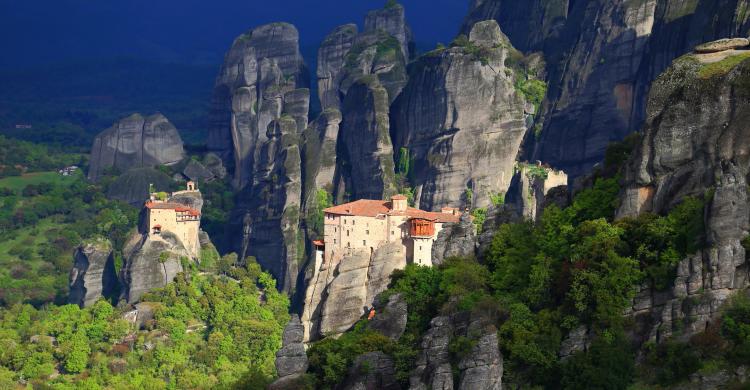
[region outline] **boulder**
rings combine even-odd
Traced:
[[[174,164],[182,160],[185,155],[183,143],[177,130],[164,115],[158,113],[147,117],[138,114],[134,114],[117,122],[110,128],[102,132],[95,137],[92,148],[88,178],[95,181],[109,169],[113,168],[120,172],[125,172],[132,168]]]
[[[100,299],[112,299],[119,289],[119,283],[116,275],[113,252],[111,243],[107,240],[91,240],[78,247],[74,255],[74,264],[70,274],[70,289],[68,302],[83,307],[91,306]]]

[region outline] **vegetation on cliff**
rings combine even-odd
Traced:
[[[153,312],[153,319],[145,321],[141,330],[122,316],[127,310],[116,309],[103,300],[84,310],[75,305],[53,306],[40,311],[29,305],[14,305],[0,311],[0,387],[11,388],[20,380],[33,386],[45,384],[57,389],[145,388],[150,389],[185,388],[232,388],[263,389],[275,376],[274,353],[281,345],[282,330],[288,319],[289,299],[276,290],[274,279],[253,261],[248,261],[244,268],[231,267],[229,272],[233,277],[208,275],[191,272],[180,274],[173,284],[145,295],[144,302]]]

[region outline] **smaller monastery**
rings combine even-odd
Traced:
[[[200,194],[200,192],[192,181],[188,181],[186,190],[174,192],[165,199],[163,195],[160,197],[158,193],[152,193],[149,200],[145,204],[147,227],[147,233],[150,238],[158,238],[163,232],[170,232],[179,238],[185,247],[195,259],[198,257],[200,248],[199,237],[201,212],[185,205],[171,200],[176,196],[184,194],[195,193]]]
[[[316,249],[316,264],[332,258],[334,251],[341,252],[350,249],[369,249],[371,253],[381,244],[395,242],[400,243],[404,246],[407,262],[428,266],[432,266],[432,246],[444,224],[459,222],[461,214],[456,208],[443,208],[441,212],[428,212],[408,206],[406,197],[402,195],[394,195],[390,201],[378,200],[360,200],[324,209],[324,241],[314,241]]]

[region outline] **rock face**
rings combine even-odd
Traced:
[[[737,51],[718,61],[710,54],[695,54],[682,57],[654,82],[649,99],[647,119],[641,142],[627,168],[622,204],[617,217],[631,216],[648,211],[658,213],[667,211],[686,196],[704,196],[706,189],[714,188],[713,195],[706,206],[704,218],[707,248],[685,259],[678,265],[677,278],[671,291],[658,292],[644,286],[636,298],[632,310],[634,316],[653,325],[645,327],[644,337],[659,340],[681,328],[680,337],[688,337],[704,329],[704,324],[717,314],[719,307],[732,292],[747,287],[749,283],[745,249],[739,241],[747,235],[750,224],[746,178],[750,169],[750,156],[747,145],[750,140],[750,131],[746,124],[750,114],[750,91],[747,84],[750,79],[750,61],[741,61],[749,52]]]
[[[409,82],[394,107],[395,147],[408,149],[413,160],[415,184],[420,208],[427,210],[438,209],[443,206],[462,207],[488,207],[491,195],[507,191],[513,172],[513,166],[526,130],[524,97],[514,88],[515,77],[523,77],[504,65],[512,50],[510,43],[494,20],[475,24],[465,47],[460,46],[436,50],[422,57],[410,67]]]
[[[124,172],[132,168],[174,164],[178,162],[184,158],[183,144],[177,129],[160,113],[145,117],[139,114],[134,114],[117,122],[110,128],[97,135],[94,140],[92,148],[88,178],[96,181],[107,169],[114,168],[120,172]]]
[[[533,159],[545,161],[575,177],[586,173],[591,166],[603,158],[606,145],[641,127],[645,118],[645,104],[650,84],[675,58],[690,51],[698,44],[720,38],[745,36],[750,25],[750,15],[746,11],[746,0],[714,0],[578,1],[566,0],[558,1],[536,0],[524,1],[474,0],[462,31],[467,32],[476,22],[488,19],[497,20],[516,47],[525,52],[542,51],[547,61],[550,84],[543,130]]]
[[[406,258],[401,245],[394,243],[386,243],[381,245],[372,252],[354,249],[340,252],[334,251],[331,259],[327,259],[310,277],[304,303],[302,322],[305,327],[305,341],[312,341],[324,336],[340,334],[347,330],[371,308],[375,297],[387,288],[392,271],[406,267]]]
[[[296,380],[307,371],[308,365],[308,361],[303,342],[303,328],[298,315],[293,314],[282,335],[282,348],[276,352],[275,366],[277,371],[278,379],[269,387],[281,389],[286,388],[290,389],[295,380]]]
[[[111,199],[120,200],[137,207],[143,206],[144,201],[149,198],[149,188],[151,184],[158,190],[168,190],[175,183],[170,177],[156,169],[143,167],[145,168],[134,168],[117,177],[109,186],[107,192],[107,197]]]
[[[472,257],[476,255],[477,237],[477,230],[470,213],[463,213],[458,224],[450,225],[440,231],[432,247],[432,265],[440,265],[446,258],[453,257]]]
[[[356,24],[347,24],[336,28],[333,32],[326,36],[318,51],[318,64],[317,68],[318,90],[321,107],[324,111],[327,109],[340,109],[340,105],[342,100],[342,96],[339,86],[341,82],[341,73],[345,63],[346,56],[351,48],[358,33],[358,29]]]
[[[92,305],[101,298],[112,299],[119,289],[119,284],[116,273],[111,243],[105,240],[88,242],[82,245],[76,250],[74,257],[74,264],[70,274],[70,290],[68,302],[83,307]]]
[[[258,27],[238,37],[226,55],[214,88],[207,148],[221,157],[234,171],[233,183],[238,188],[243,188],[254,180],[253,174],[262,169],[257,162],[263,144],[269,139],[268,130],[272,122],[285,115],[294,118],[301,132],[306,126],[309,101],[309,77],[299,49],[299,36],[295,27],[285,23],[274,23]]]
[[[349,192],[353,199],[384,199],[396,193],[396,188],[392,146],[389,133],[389,110],[387,90],[374,78],[361,79],[351,86],[346,96],[343,107],[345,113],[340,134],[340,142],[345,152],[341,158],[351,170],[345,174],[349,178],[350,188]]]
[[[241,246],[238,250],[240,257],[255,256],[260,264],[275,275],[284,292],[294,292],[297,277],[304,253],[304,244],[299,227],[302,189],[301,157],[295,119],[283,117],[269,124],[265,142],[259,146],[259,153],[252,185],[247,186],[238,196],[237,204],[232,217],[233,230],[242,232]]]
[[[408,61],[414,51],[414,44],[411,31],[406,22],[404,6],[398,4],[388,5],[382,9],[369,11],[365,19],[365,32],[383,31],[394,37],[399,43],[404,58]]]
[[[369,327],[394,340],[398,340],[406,330],[408,310],[407,304],[402,294],[399,293],[389,296],[386,302],[382,302],[377,296],[373,304],[376,313],[374,317],[370,320]]]
[[[498,390],[502,388],[503,358],[499,348],[496,329],[483,318],[473,318],[467,313],[458,313],[452,316],[438,316],[431,321],[429,329],[422,339],[421,350],[417,358],[416,367],[410,376],[410,389],[418,390],[437,389],[469,389],[473,390],[486,389]],[[451,340],[455,337],[466,337],[472,341],[473,347],[458,362],[452,361],[449,347]],[[454,383],[454,378],[452,364],[456,365],[460,374],[458,383]]]
[[[234,186],[241,190],[230,223],[230,231],[237,236],[235,249],[241,257],[254,255],[263,267],[273,273],[284,291],[289,292],[294,290],[303,249],[299,229],[302,177],[300,137],[306,127],[309,107],[309,77],[299,50],[299,36],[295,27],[285,23],[276,23],[258,27],[236,39],[226,56],[214,89],[211,127],[209,131],[208,149],[222,157],[232,172]]]
[[[137,233],[126,246],[124,250],[125,263],[121,272],[121,276],[124,286],[121,297],[129,303],[138,302],[142,295],[152,289],[163,287],[172,282],[177,274],[183,271],[182,260],[191,258],[190,253],[175,235],[170,232],[163,232],[160,238],[151,237]]]
[[[396,378],[396,374],[395,365],[392,358],[380,351],[376,351],[363,354],[357,357],[354,361],[343,383],[339,388],[346,390],[397,390],[401,389]]]

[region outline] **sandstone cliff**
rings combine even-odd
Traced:
[[[558,1],[535,0],[527,1],[473,0],[462,31],[468,32],[474,23],[487,19],[496,19],[516,47],[525,52],[542,51],[547,60],[550,85],[546,107],[545,124],[533,158],[550,163],[574,176],[585,174],[591,166],[602,159],[607,144],[641,127],[645,118],[645,104],[650,84],[675,58],[692,50],[693,45],[728,36],[745,36],[750,25],[747,0],[713,0],[581,1],[564,0]]]
[[[192,261],[189,252],[175,235],[169,232],[163,232],[160,237],[151,237],[138,233],[133,236],[123,251],[125,260],[121,274],[121,279],[125,287],[120,297],[130,303],[138,302],[143,294],[152,289],[163,287],[172,282],[177,274],[183,271],[182,261]]]
[[[404,58],[408,61],[415,50],[412,34],[405,17],[405,10],[403,6],[399,4],[387,5],[383,8],[370,11],[366,16],[365,21],[365,32],[383,31],[395,38],[398,42]]]
[[[403,269],[406,264],[406,258],[401,245],[394,243],[383,243],[371,253],[364,250],[344,250],[334,253],[331,259],[327,259],[319,268],[312,271],[305,297],[302,321],[305,328],[305,341],[312,341],[324,336],[340,334],[346,331],[360,319],[373,304],[375,297],[387,288],[391,273],[396,269]]]
[[[237,204],[232,217],[233,231],[242,232],[239,249],[240,259],[254,255],[260,264],[275,275],[278,281],[278,286],[286,292],[294,291],[300,266],[304,255],[304,243],[302,233],[299,228],[302,184],[301,159],[298,131],[295,120],[289,116],[284,116],[269,124],[265,137],[265,141],[258,145],[258,152],[252,184],[247,186],[238,196]]]
[[[677,271],[677,278],[671,291],[660,292],[644,286],[635,299],[632,315],[646,324],[644,338],[658,340],[678,332],[683,338],[704,330],[706,322],[715,317],[721,304],[733,292],[746,287],[750,283],[745,249],[741,243],[750,228],[750,209],[748,205],[747,175],[750,171],[750,161],[747,147],[750,136],[747,121],[750,116],[750,51],[729,49],[722,52],[684,55],[654,82],[649,99],[646,123],[641,142],[628,166],[622,205],[618,212],[619,218],[645,212],[665,212],[687,195],[706,197],[705,224],[706,248],[680,262]]]
[[[299,51],[299,34],[294,26],[284,23],[274,23],[258,27],[238,37],[226,55],[214,88],[211,113],[211,120],[207,142],[209,150],[221,156],[233,170],[233,182],[236,188],[243,188],[253,180],[254,173],[263,168],[256,165],[261,146],[268,139],[267,130],[273,121],[285,114],[295,119],[300,132],[306,127],[309,102],[309,78],[305,64]]]
[[[435,389],[498,390],[502,388],[503,358],[499,349],[496,329],[483,318],[475,318],[463,312],[450,316],[440,316],[432,319],[429,329],[424,336],[421,343],[421,350],[417,358],[416,367],[410,376],[410,389],[420,390]],[[458,382],[454,382],[454,374],[449,346],[451,340],[456,337],[467,337],[474,340],[474,347],[457,363],[458,373]]]
[[[317,77],[318,83],[318,91],[321,107],[324,111],[329,108],[340,109],[340,105],[342,98],[342,92],[338,89],[341,82],[341,72],[344,66],[347,54],[351,48],[358,33],[357,25],[353,24],[349,24],[338,27],[326,36],[318,51]]]
[[[233,176],[233,184],[240,192],[228,229],[236,238],[235,249],[242,257],[254,255],[263,267],[273,273],[285,291],[293,291],[304,246],[299,230],[302,176],[300,138],[307,126],[309,105],[309,77],[299,49],[299,36],[295,27],[285,23],[275,23],[258,27],[236,39],[226,56],[214,89],[211,127],[208,138],[208,148],[224,159]]]
[[[395,147],[408,149],[415,169],[411,176],[420,196],[417,201],[421,209],[438,209],[443,206],[464,207],[488,207],[492,195],[506,192],[513,174],[513,166],[526,130],[525,99],[513,86],[517,79],[525,76],[506,66],[512,56],[518,56],[494,20],[475,24],[466,43],[445,49],[438,49],[420,58],[410,68],[409,81],[394,108]]]
[[[132,168],[174,164],[184,158],[183,143],[177,130],[164,115],[158,113],[147,117],[138,114],[134,114],[117,122],[110,128],[97,135],[92,147],[88,176],[89,180],[97,180],[108,169],[113,168],[122,173]]]
[[[282,348],[276,354],[276,358],[275,363],[278,379],[268,387],[271,389],[292,389],[299,388],[299,383],[297,382],[306,371],[308,367],[308,360],[303,342],[303,335],[304,331],[298,315],[293,314],[282,335]]]
[[[103,239],[95,240],[82,244],[76,251],[74,255],[74,264],[70,274],[70,290],[68,302],[83,307],[92,305],[99,299],[112,299],[119,289],[119,283],[116,273],[111,243]]]

